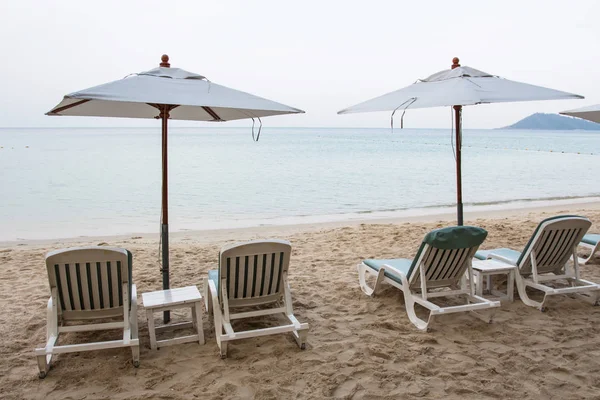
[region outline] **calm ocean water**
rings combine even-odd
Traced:
[[[171,128],[169,142],[170,231],[306,222],[370,213],[374,216],[404,210],[453,205],[455,200],[455,170],[450,130],[394,129],[264,128],[259,142],[253,142],[248,128]],[[0,185],[3,191],[0,206],[0,240],[30,239],[159,231],[161,158],[160,127],[156,128],[64,129],[0,129]],[[600,134],[592,132],[469,130],[463,133],[463,197],[466,204],[485,204],[521,200],[549,199],[600,195]]]

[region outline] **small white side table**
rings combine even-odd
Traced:
[[[142,294],[142,300],[146,313],[151,344],[151,348],[155,350],[159,347],[197,341],[201,344],[205,344],[202,320],[202,310],[201,303],[202,297],[196,286],[190,286],[186,287],[143,293]],[[161,326],[155,328],[154,322],[153,313],[176,309],[181,308],[191,308],[192,322],[187,322]],[[156,341],[156,333],[177,329],[189,328],[192,327],[196,330],[196,334],[170,339]]]
[[[486,260],[473,260],[472,265],[475,284],[476,294],[482,297],[483,291],[483,284],[484,276],[486,279],[486,287],[488,292],[492,295],[498,297],[499,300],[507,300],[512,302],[514,298],[514,286],[516,267],[512,265],[491,259]],[[507,275],[507,292],[505,293],[499,291],[493,290],[491,283],[491,275]]]

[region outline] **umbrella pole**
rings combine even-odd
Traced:
[[[169,252],[168,207],[168,163],[167,140],[168,127],[169,109],[167,105],[161,105],[160,116],[162,123],[162,213],[161,232],[162,254],[162,268],[163,290],[169,289]],[[163,319],[165,324],[170,321],[170,311],[164,311]]]
[[[463,226],[463,214],[462,191],[462,178],[461,163],[462,131],[461,120],[462,106],[454,106],[456,126],[456,165],[457,197],[457,221],[459,226]]]
[[[462,191],[462,183],[461,160],[462,134],[461,118],[462,106],[456,105],[454,107],[455,114],[456,134],[456,164],[457,196],[457,222],[459,226],[463,226],[463,214]],[[450,69],[454,69],[460,67],[459,58],[455,57],[452,61],[453,63]]]

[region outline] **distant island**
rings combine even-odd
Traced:
[[[499,129],[524,129],[547,130],[600,130],[600,124],[577,118],[557,114],[535,113],[509,126]]]

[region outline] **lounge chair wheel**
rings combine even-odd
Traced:
[[[222,359],[226,359],[227,357],[227,355],[225,354],[220,354],[220,358]]]
[[[46,376],[46,372],[39,372],[39,379],[44,379]]]
[[[547,312],[548,308],[547,310],[547,307],[542,307],[541,306],[540,311],[544,313]]]
[[[300,347],[301,350],[306,350],[306,344],[304,343],[302,343]]]
[[[135,368],[139,368],[140,364],[140,363],[139,361],[135,361],[134,360],[133,365]]]

